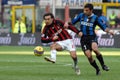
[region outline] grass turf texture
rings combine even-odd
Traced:
[[[72,60],[68,53],[69,52],[59,52],[57,56],[57,63],[53,64],[45,61],[44,58],[44,56],[49,55],[49,49],[48,47],[44,47],[45,53],[44,55],[40,57],[34,56],[33,52],[34,46],[33,47],[27,46],[1,46],[0,49],[0,80],[119,80],[120,69],[120,49],[108,48],[100,48],[100,49],[103,54],[105,61],[105,62],[111,69],[110,71],[106,72],[101,69],[101,73],[103,73],[99,76],[96,76],[95,74],[95,70],[92,68],[88,62],[88,61],[81,51],[81,49],[77,48],[79,63],[79,64],[81,71],[81,75],[79,76],[77,76],[72,68]],[[99,65],[100,67],[100,65],[95,57],[94,55],[94,57]],[[114,54],[116,55],[109,55],[109,53]],[[60,55],[62,54],[67,54],[65,55]]]

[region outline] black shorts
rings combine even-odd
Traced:
[[[92,42],[96,42],[97,44],[97,36],[82,36],[81,39],[81,46],[83,51],[85,52],[87,50],[92,50]]]

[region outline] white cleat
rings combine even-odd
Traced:
[[[79,75],[81,74],[80,70],[77,65],[75,68],[74,66],[75,72],[78,76]]]
[[[56,61],[53,59],[49,57],[45,56],[44,59],[49,62],[55,63]]]

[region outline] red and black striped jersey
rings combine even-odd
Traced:
[[[50,25],[46,25],[43,30],[41,37],[41,41],[44,43],[55,42],[53,39],[53,36],[57,35],[59,38],[55,41],[60,41],[68,39],[71,39],[72,38],[70,34],[68,32],[64,27],[64,22],[63,22],[59,20],[53,20],[53,23]],[[71,25],[67,28],[73,31],[78,34],[80,32],[73,26]]]

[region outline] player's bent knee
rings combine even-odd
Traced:
[[[51,45],[50,46],[51,49],[56,49],[55,44],[53,44]]]
[[[98,52],[98,48],[94,48],[92,49],[94,52]]]

